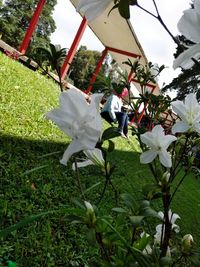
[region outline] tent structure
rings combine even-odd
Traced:
[[[130,67],[122,63],[128,60],[128,57],[132,61],[139,59],[140,63],[145,66],[148,62],[144,52],[140,43],[135,33],[130,21],[125,19],[121,17],[117,9],[112,10],[110,14],[109,13],[113,6],[113,2],[112,1],[105,11],[97,18],[93,21],[87,24],[105,47],[102,56],[104,58],[108,51],[112,57],[118,64],[122,70],[126,71],[130,74],[128,79],[132,81],[136,88],[140,91],[140,87],[137,81],[133,79],[134,75],[130,73]],[[150,84],[150,88],[157,96],[160,92],[159,86],[154,84]],[[76,9],[78,0],[70,0]],[[95,77],[92,78],[90,83],[94,83]],[[83,17],[83,13],[79,15]],[[98,69],[95,75],[97,75]],[[92,88],[88,88],[89,91]]]
[[[89,24],[83,14],[79,14],[83,17],[83,19],[76,34],[73,42],[69,50],[64,63],[61,69],[62,78],[64,79],[70,67],[70,63],[71,63],[76,52],[80,41],[83,34],[87,26],[87,24],[105,47],[105,49],[102,53],[102,56],[97,64],[96,69],[92,78],[91,79],[90,84],[93,84],[100,69],[104,59],[108,52],[109,52],[112,57],[119,65],[122,70],[126,70],[129,74],[129,80],[132,81],[136,88],[140,91],[140,87],[138,83],[134,78],[134,74],[130,72],[130,67],[122,63],[130,58],[132,62],[133,61],[138,58],[142,65],[146,65],[148,61],[130,22],[121,17],[117,9],[113,10],[109,15],[109,12],[113,6],[113,2],[111,2],[107,9],[97,18]],[[31,21],[21,45],[19,51],[23,54],[25,53],[31,38],[33,32],[37,24],[40,15],[47,0],[39,0]],[[158,85],[152,84],[148,84],[153,94],[159,94],[160,90]],[[78,0],[69,0],[74,6],[76,8]],[[90,85],[87,90],[88,94],[92,89],[92,85]]]
[[[92,85],[95,81],[104,59],[108,52],[110,53],[112,57],[124,71],[126,70],[129,74],[128,80],[133,83],[136,88],[140,91],[140,87],[138,83],[134,78],[134,73],[131,72],[130,67],[122,63],[129,59],[133,62],[136,58],[144,66],[148,63],[147,59],[140,43],[137,37],[129,20],[125,20],[125,19],[121,17],[117,9],[115,9],[110,12],[113,6],[113,2],[112,1],[105,11],[97,18],[93,22],[88,22],[86,18],[81,14],[80,14],[83,18],[81,23],[72,43],[62,67],[61,68],[61,75],[63,79],[64,79],[70,67],[70,65],[77,50],[80,41],[82,37],[87,26],[91,27],[90,28],[105,47],[102,53],[102,55],[97,65],[89,86],[87,89],[86,93],[89,93],[92,89]],[[46,0],[38,0],[38,4],[32,18],[20,48],[19,51],[21,54],[25,54],[27,48],[30,41],[30,39],[39,19],[39,17],[46,2]],[[158,84],[153,84],[149,83],[147,86],[153,94],[158,95],[160,94],[160,90]],[[79,0],[69,0],[74,6],[76,8]],[[141,117],[142,119],[143,113],[142,111]]]

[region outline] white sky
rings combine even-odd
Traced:
[[[163,64],[169,67],[163,71],[159,79],[160,87],[164,83],[169,83],[179,72],[179,70],[174,71],[172,68],[173,60],[173,56],[176,46],[171,38],[155,18],[153,18],[136,7],[132,6],[131,9],[131,22],[138,38],[149,61],[161,65]],[[55,8],[54,15],[53,14],[57,28],[51,37],[51,41],[55,44],[59,44],[63,47],[68,48],[71,46],[77,30],[82,20],[81,16],[76,11],[74,7],[69,0],[58,0],[58,3]],[[191,0],[156,0],[159,12],[163,20],[173,35],[178,35],[177,23],[182,15],[184,10],[190,7]],[[105,48],[96,37],[92,31],[91,31],[88,26],[81,40],[80,45],[86,45],[88,49],[101,51]],[[153,7],[151,0],[138,0],[139,4],[149,10],[153,11],[152,7]]]

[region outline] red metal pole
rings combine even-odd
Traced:
[[[88,87],[86,91],[86,94],[90,94],[88,93],[92,90],[92,86],[95,81],[100,70],[104,59],[108,51],[107,47],[106,46],[105,50],[103,50],[102,54],[99,60],[94,73],[93,74],[93,75],[90,81],[90,85]]]
[[[133,74],[133,73],[132,69],[129,73],[128,77],[128,81],[131,82]]]
[[[148,103],[145,103],[144,107],[137,121],[139,124],[141,120],[144,115],[145,111],[146,107],[147,109]],[[157,86],[155,86],[148,84],[149,87],[152,87],[151,94],[152,94],[156,87]]]
[[[84,32],[87,25],[87,21],[85,17],[84,17],[80,25],[73,42],[69,50],[65,60],[61,68],[61,78],[64,79],[69,69],[71,63],[77,50],[77,48]]]
[[[40,0],[36,8],[31,20],[28,28],[26,32],[25,36],[23,40],[20,48],[19,51],[20,52],[23,54],[25,54],[31,38],[36,26],[39,19],[39,17],[42,11],[45,4],[46,0]]]
[[[140,55],[126,51],[120,49],[109,47],[107,47],[108,50],[113,52],[129,56],[135,58],[139,58],[140,60],[141,56],[142,55]]]

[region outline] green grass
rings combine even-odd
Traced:
[[[59,88],[55,83],[36,72],[31,71],[20,64],[0,54],[0,147],[0,229],[9,226],[28,216],[42,212],[74,207],[72,199],[80,197],[80,191],[69,162],[69,167],[65,167],[60,164],[59,159],[70,141],[55,125],[45,119],[44,114],[58,104]],[[65,213],[56,213],[47,216],[38,221],[11,233],[6,239],[1,241],[0,250],[0,257],[7,257],[11,260],[16,261],[19,267],[66,266],[83,266],[89,260],[96,256],[96,248],[89,248],[85,236],[85,229],[78,226],[72,226],[67,222]],[[151,175],[146,165],[139,164],[139,149],[136,141],[132,136],[131,144],[121,138],[115,138],[116,149],[109,158],[116,167],[112,180],[117,189],[122,193],[129,192],[138,200],[142,199],[141,189],[147,182],[152,183]],[[182,219],[177,223],[181,226],[182,234],[192,233],[199,247],[200,241],[200,231],[198,224],[200,217],[200,202],[199,198],[200,190],[200,181],[191,174],[184,182],[173,203],[173,211],[179,214]],[[80,169],[80,177],[83,190],[90,188],[95,184],[99,185],[87,192],[86,197],[91,203],[96,203],[102,190],[104,181],[100,169],[93,167]],[[108,186],[100,210],[101,214],[110,214],[111,208],[115,206],[114,193]]]

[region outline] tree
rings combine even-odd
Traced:
[[[200,86],[200,76],[199,72],[200,68],[200,62],[196,61],[192,68],[188,69],[182,69],[182,72],[177,76],[179,77],[174,78],[171,83],[165,86],[162,90],[162,92],[170,91],[173,90],[177,91],[177,99],[182,100],[186,97],[187,94],[192,93],[198,93]],[[176,48],[176,53],[173,55],[176,59],[185,49],[194,44],[193,42],[187,39],[182,35],[177,37],[181,45]]]
[[[80,46],[80,47],[75,56],[71,64],[70,69],[69,77],[74,81],[74,85],[79,88],[82,89],[87,89],[88,86],[91,78],[101,54],[101,53],[97,51],[87,50],[87,46]]]
[[[183,70],[179,75],[178,77],[174,78],[172,82],[168,85],[164,87],[162,91],[165,92],[168,90],[170,91],[173,90],[177,91],[177,96],[176,98],[180,100],[183,100],[187,94],[192,93],[198,93],[200,86],[200,76],[199,72],[200,66],[195,64],[192,68],[187,70]]]
[[[19,49],[29,24],[34,11],[38,3],[38,0],[26,0],[22,1],[18,0],[12,1],[14,0],[5,0],[4,4],[0,5],[0,27],[2,36],[2,40],[3,40],[14,48]],[[34,48],[40,46],[46,47],[46,45],[50,43],[50,35],[54,32],[56,27],[54,21],[52,17],[52,13],[57,2],[57,0],[50,0],[46,2],[46,3],[42,12],[38,23],[32,37],[27,53],[29,55],[33,55]]]

